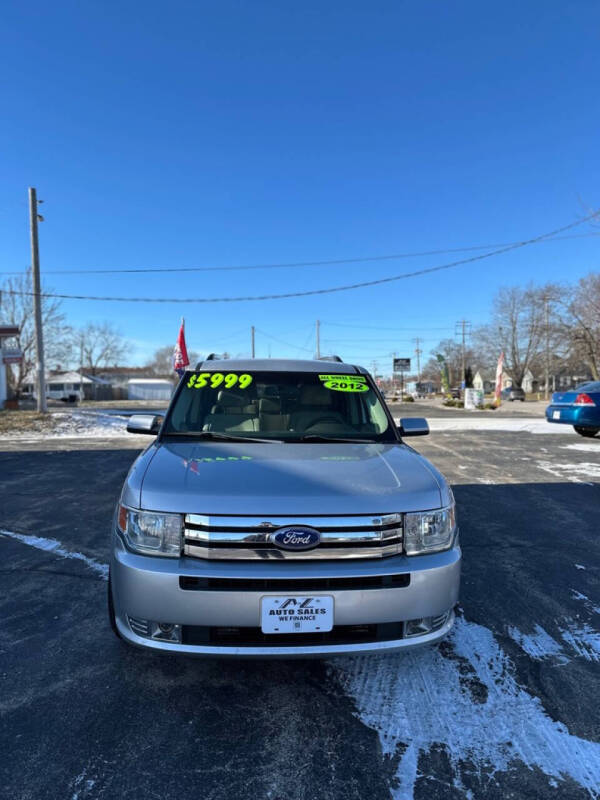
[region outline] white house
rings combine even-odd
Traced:
[[[537,388],[537,381],[529,369],[527,369],[524,376],[521,386],[526,393],[533,393]],[[513,382],[512,378],[508,372],[504,371],[502,378],[502,389],[508,388],[512,386]]]
[[[74,371],[46,374],[46,398],[65,401],[80,401],[84,399],[85,388],[91,385],[94,381],[84,375]],[[34,376],[30,375],[26,378],[22,393],[23,397],[36,397],[36,385]]]
[[[495,374],[483,369],[477,369],[473,378],[473,388],[484,392],[485,393],[490,393],[494,392],[495,386]]]

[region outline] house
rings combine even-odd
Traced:
[[[428,380],[424,380],[416,382],[415,386],[417,395],[421,397],[429,395],[434,394],[439,390],[439,386],[434,381]]]
[[[535,379],[531,371],[528,368],[525,372],[521,387],[526,393],[532,393],[538,391],[538,380]],[[502,389],[510,388],[513,384],[513,380],[509,373],[504,369],[502,376]]]
[[[63,372],[57,371],[48,371],[46,375],[46,398],[70,402],[80,401],[91,394],[90,390],[94,380],[78,372],[72,371]],[[22,398],[36,398],[36,377],[30,374],[26,377],[22,392]]]
[[[493,393],[495,390],[495,374],[488,370],[481,368],[477,368],[474,374],[473,381],[473,388],[482,391],[486,394]]]
[[[165,380],[175,386],[179,377],[174,373],[170,374],[155,375],[149,366],[133,367],[116,365],[111,367],[99,368],[95,373],[101,378],[110,382],[116,394],[119,393],[123,396],[114,399],[123,399],[127,396],[129,381],[134,380],[155,380],[153,379]]]
[[[496,382],[496,378],[495,371],[478,368],[475,372],[473,379],[473,388],[480,390],[487,394],[494,393]],[[522,383],[522,387],[526,393],[532,393],[538,391],[538,380],[535,379],[531,371],[527,369]],[[502,375],[502,390],[513,386],[513,379],[508,371],[504,369]]]
[[[574,368],[565,367],[554,371],[549,377],[550,391],[565,391],[587,382],[593,381],[594,379],[589,370],[585,365],[580,365]],[[545,383],[542,379],[541,386]]]
[[[22,352],[16,348],[10,348],[5,344],[5,340],[9,340],[18,335],[20,330],[18,325],[0,325],[0,409],[4,407],[9,394],[8,387],[8,378],[7,371],[12,363],[19,363],[22,359]]]

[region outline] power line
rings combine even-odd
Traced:
[[[157,267],[123,268],[55,270],[45,270],[44,275],[64,275],[123,274],[156,273],[185,273],[204,272],[239,271],[263,269],[279,269],[303,267],[336,265],[405,259],[435,255],[440,255],[496,248],[510,248],[523,245],[521,241],[506,243],[481,245],[401,253],[315,261],[274,263],[227,266],[181,267]],[[530,241],[531,244],[546,241],[557,241],[576,238],[599,237],[600,233],[591,232],[561,236],[555,236],[551,233]],[[0,271],[0,275],[20,275],[23,271]],[[580,222],[584,222],[591,217],[587,217]]]
[[[390,343],[413,343],[417,340],[413,338],[409,339],[401,339],[393,337],[395,338],[378,338],[368,339],[367,342]],[[329,339],[325,340],[329,343],[346,344],[353,344],[359,341],[357,338],[347,339]],[[419,342],[439,342],[439,337],[424,339],[423,337],[419,337]]]
[[[419,325],[409,328],[401,328],[380,326],[360,325],[356,325],[352,323],[336,323],[325,320],[321,322],[329,326],[344,327],[355,329],[367,329],[379,331],[406,332],[412,332],[416,330],[429,331],[445,331],[447,332],[451,330],[450,326],[428,328],[424,328]]]
[[[306,352],[312,353],[313,352],[311,348],[303,347],[289,343],[261,330],[261,329],[256,328],[256,332],[274,341],[291,349],[302,350]]]
[[[596,211],[586,217],[544,234],[479,255],[436,266],[388,277],[334,287],[286,293],[249,296],[204,298],[152,298],[73,295],[58,293],[40,293],[40,297],[49,297],[61,299],[124,302],[155,303],[203,303],[257,301],[321,295],[340,292],[380,285],[408,278],[432,273],[480,261],[533,244],[562,232],[573,228],[599,215],[600,211]],[[6,294],[33,296],[34,292],[24,292],[6,289]]]

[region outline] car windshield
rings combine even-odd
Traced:
[[[302,372],[277,372],[273,371],[241,372],[232,368],[232,372],[186,372],[164,426],[163,436],[201,436],[221,439],[228,435],[235,439],[280,440],[287,442],[349,440],[390,442],[398,440],[369,377],[360,375]]]

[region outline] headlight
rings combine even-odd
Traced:
[[[404,533],[405,551],[408,555],[412,555],[440,551],[447,549],[451,546],[455,529],[455,508],[453,504],[440,510],[405,514]]]
[[[118,526],[130,549],[141,554],[148,554],[171,557],[179,557],[182,546],[182,539],[183,517],[178,514],[166,514],[132,510],[120,505],[118,516]]]

